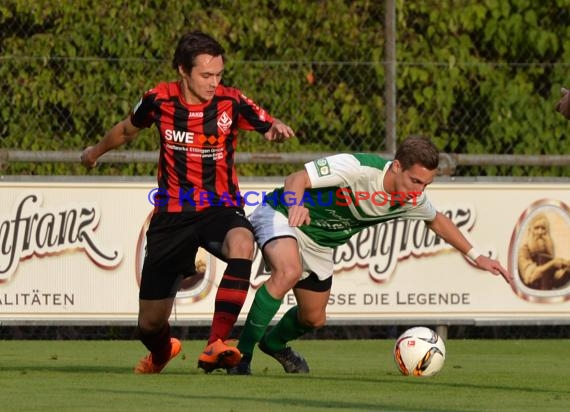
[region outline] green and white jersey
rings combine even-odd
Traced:
[[[402,201],[394,201],[392,195],[385,193],[383,185],[384,176],[388,172],[391,162],[373,154],[338,154],[304,164],[313,188],[305,191],[303,199],[294,199],[281,187],[266,195],[266,203],[287,217],[289,205],[302,204],[310,210],[311,225],[303,225],[298,228],[320,246],[334,247],[344,244],[355,234],[367,227],[398,218],[433,221],[437,212],[424,193],[404,202],[405,195],[401,194]]]

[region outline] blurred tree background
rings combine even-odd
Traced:
[[[216,37],[226,49],[225,84],[235,86],[296,130],[298,138],[280,145],[267,143],[256,133],[242,133],[238,150],[251,153],[286,152],[383,152],[386,148],[386,120],[385,89],[390,86],[385,79],[385,16],[388,0],[269,1],[201,0],[186,1],[146,0],[135,2],[104,0],[94,3],[77,0],[4,0],[0,5],[0,149],[44,151],[63,150],[78,151],[98,141],[112,124],[125,117],[147,89],[159,82],[178,78],[170,64],[177,39],[186,31],[200,29]],[[570,126],[553,108],[560,95],[560,87],[570,84],[570,0],[535,1],[531,0],[396,0],[396,130],[398,141],[415,133],[432,137],[442,152],[472,154],[558,155],[568,153],[570,143],[565,137]],[[472,166],[457,168],[456,176],[567,176],[568,167]],[[78,163],[1,163],[0,173],[8,175],[80,175],[86,172]],[[151,163],[103,164],[90,174],[138,176],[154,176],[156,166]],[[296,169],[298,164],[256,164],[252,162],[238,165],[241,176],[279,176]],[[149,128],[123,150],[157,151],[159,142],[156,130]]]

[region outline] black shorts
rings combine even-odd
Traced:
[[[225,260],[221,252],[222,245],[227,233],[233,228],[244,227],[253,233],[253,229],[243,210],[239,208],[221,207],[212,207],[200,212],[157,213],[152,216],[146,235],[146,247],[139,294],[140,299],[162,299],[175,296],[182,279],[195,273],[195,260],[198,247],[202,247],[210,253],[220,259]]]
[[[325,292],[330,290],[332,286],[332,282],[333,276],[330,276],[324,280],[320,280],[317,275],[312,271],[309,276],[304,279],[299,281],[294,287],[296,289],[302,289],[309,290],[315,292]]]

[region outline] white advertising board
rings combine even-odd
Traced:
[[[432,184],[426,192],[437,209],[451,218],[479,249],[496,257],[516,276],[512,287],[501,278],[473,267],[468,260],[427,229],[423,222],[397,220],[369,228],[352,238],[349,243],[335,250],[335,272],[328,310],[329,323],[487,323],[567,323],[570,310],[570,223],[570,185],[547,183],[446,183]],[[138,308],[138,284],[144,250],[146,225],[153,208],[148,198],[154,183],[106,182],[3,182],[0,186],[0,324],[136,324]],[[177,294],[172,324],[210,324],[216,288],[225,266],[223,262],[204,254],[208,263],[205,274]],[[245,212],[251,212],[263,193],[273,189],[274,183],[241,183],[241,193],[248,193]],[[239,320],[244,319],[256,289],[268,276],[257,252],[251,278],[252,289]],[[533,234],[540,230],[548,232],[546,253],[537,253]],[[284,300],[280,314],[296,303],[291,292]]]

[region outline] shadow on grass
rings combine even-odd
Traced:
[[[277,375],[261,373],[250,376],[231,376],[219,371],[210,375],[214,379],[221,377],[233,380],[249,380],[253,379],[260,380],[266,379],[289,380],[302,380],[326,383],[343,382],[349,380],[353,383],[358,382],[365,384],[407,386],[411,388],[431,386],[437,392],[439,388],[486,390],[543,394],[555,394],[568,395],[568,391],[543,388],[536,386],[530,386],[491,384],[459,383],[446,382],[431,378],[417,378],[403,377],[398,374],[388,375],[388,377],[367,378],[350,375],[345,377],[331,377],[319,375],[293,375],[289,374]],[[2,365],[0,373],[13,372],[23,375],[36,372],[79,374],[111,374],[130,375],[134,376],[133,369],[117,366],[100,365],[100,366],[76,364],[72,365],[27,365],[15,367]],[[204,377],[208,376],[197,368],[191,369],[172,368],[159,376],[178,376],[185,377],[198,375]],[[146,377],[140,376],[141,380]]]
[[[438,387],[443,387],[459,389],[492,390],[500,390],[516,392],[525,392],[551,394],[561,394],[568,395],[568,390],[555,390],[540,388],[536,386],[514,386],[495,384],[480,384],[458,383],[443,382],[430,378],[406,377],[394,374],[394,377],[389,379],[381,378],[377,378],[373,379],[369,378],[347,377],[352,382],[357,382],[379,384],[388,384],[407,385],[411,387],[420,386],[433,386],[436,392]],[[345,379],[334,377],[326,377],[312,376],[306,378],[310,379],[319,380],[324,382],[328,381],[332,382],[345,381]]]
[[[334,409],[371,411],[386,410],[394,410],[394,405],[382,404],[377,402],[371,403],[352,401],[335,401],[313,400],[303,397],[302,399],[298,398],[281,397],[277,399],[269,397],[255,396],[243,396],[217,395],[214,397],[205,395],[201,395],[173,393],[162,391],[135,391],[105,390],[96,390],[97,393],[136,396],[140,401],[146,397],[171,397],[188,401],[208,401],[213,403],[217,400],[235,403],[237,408],[240,402],[250,402],[260,404],[273,404],[280,407],[284,410],[299,406],[305,409],[317,408],[320,409]],[[406,412],[425,411],[425,407],[414,408],[398,406],[398,411]],[[452,409],[437,409],[443,412],[452,411]]]

